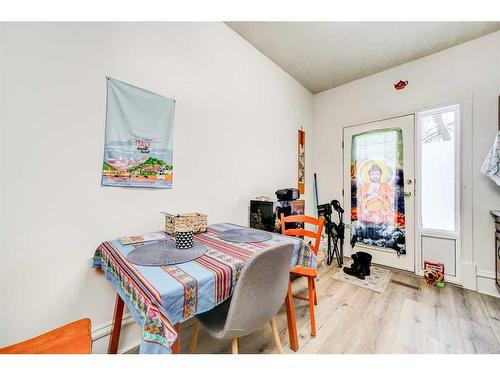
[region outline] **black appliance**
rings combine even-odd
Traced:
[[[299,199],[300,195],[299,190],[295,188],[288,188],[286,189],[280,189],[275,192],[275,193],[277,197],[278,201],[290,201]]]
[[[300,196],[299,190],[295,188],[288,188],[284,189],[280,189],[275,192],[278,201],[276,204],[276,216],[279,221],[283,213],[285,217],[292,215],[292,201],[297,200]],[[304,226],[303,224],[293,223],[285,223],[285,229],[291,229]],[[281,233],[281,227],[279,231]]]

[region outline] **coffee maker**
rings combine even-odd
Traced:
[[[292,202],[299,199],[300,195],[299,190],[295,188],[288,188],[284,189],[280,189],[275,192],[277,198],[276,209],[276,216],[277,222],[280,221],[281,215],[282,213],[285,216],[290,216],[292,213]],[[285,223],[285,229],[292,229],[298,226],[294,223]],[[281,229],[278,231],[281,232]]]

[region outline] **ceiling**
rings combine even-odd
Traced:
[[[500,29],[500,22],[227,22],[225,23],[313,93],[317,93],[434,53],[496,31]]]

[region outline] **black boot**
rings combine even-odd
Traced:
[[[344,267],[343,270],[346,274],[357,277],[357,278],[361,279],[365,279],[365,271],[364,267],[359,261],[359,259],[356,254],[351,255],[353,262],[350,267]]]
[[[356,258],[357,258],[359,263],[363,266],[364,270],[364,274],[367,276],[370,276],[370,268],[372,257],[372,255],[368,253],[364,252],[357,252],[356,254]]]

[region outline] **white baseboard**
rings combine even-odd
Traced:
[[[136,341],[138,342],[133,343],[123,348],[119,351],[119,354],[133,354],[138,353],[141,340]]]
[[[495,279],[495,272],[484,270],[477,269],[477,277],[487,278],[491,279]]]
[[[500,298],[500,289],[496,285],[496,276],[494,272],[482,270],[477,270],[477,291],[481,293],[489,295]]]
[[[92,341],[95,341],[100,339],[111,334],[112,324],[113,324],[112,320],[102,324],[97,326],[98,327],[93,327],[91,334],[92,336]],[[123,315],[122,324],[122,329],[130,325],[135,323],[135,322],[130,313],[127,313]]]
[[[120,343],[118,351],[119,354],[124,354],[137,351],[137,349],[140,344],[140,338],[137,338],[137,329],[139,329],[136,324],[130,313],[128,313],[123,315],[122,328],[120,336]],[[112,320],[95,327],[91,332],[93,344],[93,353],[98,354],[103,354],[107,353],[107,348],[111,333],[112,325]]]

